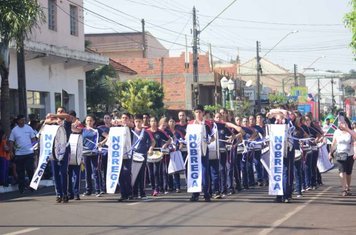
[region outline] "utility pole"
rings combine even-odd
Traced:
[[[147,49],[146,44],[145,29],[145,20],[143,19],[141,20],[142,26],[142,37],[143,53],[143,58],[147,58]]]
[[[210,62],[211,66],[214,76],[214,101],[215,107],[218,103],[218,99],[217,86],[217,75],[214,70],[213,58],[212,54],[212,50],[211,43],[209,43],[209,48]]]
[[[261,59],[259,55],[260,47],[260,42],[258,41],[256,41],[256,71],[257,79],[256,77],[257,94],[257,100],[256,113],[260,112],[261,108],[260,85],[260,76],[261,68],[260,61]]]
[[[198,46],[197,48],[198,41],[198,37],[199,31],[198,33],[197,27],[196,10],[194,6],[193,9],[193,53],[193,80],[194,84],[193,87],[195,102],[195,106],[199,104],[199,87],[198,68]]]
[[[320,83],[320,78],[318,77],[317,81],[318,81],[317,85],[318,83],[318,119],[319,121],[321,117],[320,106],[320,102],[321,96],[320,98],[321,94]]]
[[[161,81],[160,82],[163,89],[163,85],[164,71],[164,57],[161,57],[160,61],[161,63],[161,69],[160,67],[161,71],[161,79],[160,77]]]
[[[27,119],[27,101],[26,82],[25,63],[24,43],[24,42],[23,38],[17,52],[17,62],[18,82],[18,88],[19,108],[19,113],[24,115]]]
[[[331,81],[331,85],[332,99],[332,112],[335,112],[335,104],[334,89],[334,79],[332,76]]]
[[[298,65],[294,64],[294,86],[297,87],[298,85],[297,70],[297,66]]]

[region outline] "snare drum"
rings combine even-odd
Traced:
[[[77,134],[73,133],[70,135],[69,142],[71,151],[69,161],[69,165],[76,165],[76,166],[81,164],[82,153],[83,151],[83,139],[81,134]]]
[[[142,153],[133,152],[132,159],[134,162],[139,162],[137,163],[141,162],[144,162],[145,159]]]
[[[59,126],[55,137],[54,139],[52,156],[51,160],[61,161],[64,157],[66,150],[67,141],[66,132],[63,126]]]
[[[162,154],[167,155],[171,154],[170,153],[170,150],[167,148],[161,148],[160,150]]]
[[[152,155],[148,155],[147,160],[148,163],[155,163],[161,161],[163,158],[163,153],[159,151],[153,151],[153,154]]]

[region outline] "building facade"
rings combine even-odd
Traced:
[[[74,109],[81,119],[86,115],[86,91],[85,72],[87,71],[109,63],[109,59],[94,53],[85,52],[83,17],[83,0],[64,1],[56,0],[39,0],[47,20],[44,23],[40,24],[38,28],[34,28],[31,35],[25,42],[25,66],[28,113],[36,114],[40,118],[44,118],[47,112],[54,112],[58,106],[62,105],[69,109]],[[24,110],[18,110],[18,100],[17,91],[18,87],[17,76],[17,56],[15,48],[13,46],[10,52],[10,70],[9,81],[11,101],[11,115],[15,115],[19,113],[24,113]]]

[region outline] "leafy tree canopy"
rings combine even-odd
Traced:
[[[154,81],[139,79],[131,80],[125,82],[117,82],[115,89],[115,96],[117,101],[121,106],[125,110],[133,114],[142,113],[149,113],[152,115],[161,115],[163,112],[163,106],[164,108],[163,100],[164,96],[163,89],[159,83]]]
[[[356,0],[351,0],[350,3],[352,7],[352,9],[349,13],[345,15],[345,22],[347,27],[350,28],[350,29],[352,33],[352,39],[350,44],[352,48],[355,55],[356,55]]]

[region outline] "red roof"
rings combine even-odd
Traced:
[[[113,65],[113,68],[117,71],[124,73],[130,74],[131,75],[136,75],[137,73],[137,72],[122,64],[112,59],[109,59],[109,62],[112,67]]]

